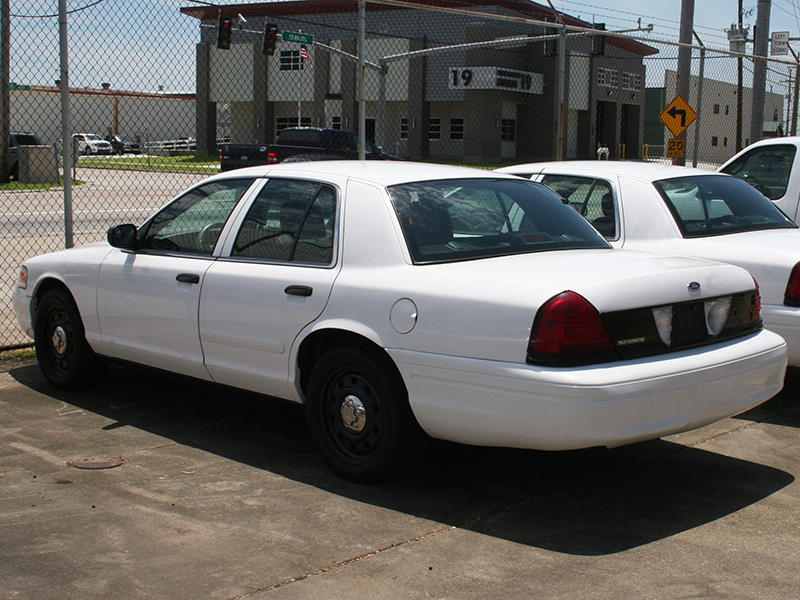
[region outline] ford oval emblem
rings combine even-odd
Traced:
[[[696,291],[700,289],[701,287],[700,283],[696,282],[692,282],[687,285],[689,290]]]

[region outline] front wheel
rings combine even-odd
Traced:
[[[400,376],[388,361],[376,360],[361,350],[354,348],[338,348],[327,352],[314,367],[309,380],[306,408],[309,429],[319,446],[324,459],[331,469],[344,479],[364,483],[387,479],[409,468],[424,450],[427,438],[414,417],[408,402],[407,391]]]
[[[56,387],[62,389],[78,389],[102,378],[107,368],[107,363],[95,355],[85,338],[85,333],[78,309],[70,295],[65,290],[55,289],[45,293],[38,306],[34,335],[35,346],[40,367],[45,377]]]

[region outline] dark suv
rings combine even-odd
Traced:
[[[39,146],[44,145],[35,134],[28,132],[12,132],[10,135],[10,174],[12,179],[18,181],[19,168],[18,161],[19,163],[18,146]]]
[[[109,136],[105,139],[110,142],[112,146],[112,153],[120,155],[129,153],[134,154],[141,154],[141,144],[128,136]]]

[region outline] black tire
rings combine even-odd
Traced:
[[[67,291],[59,289],[54,289],[45,293],[38,305],[34,331],[35,346],[39,365],[44,375],[52,385],[60,389],[71,390],[85,387],[102,379],[107,369],[108,364],[94,353],[85,338],[85,332],[77,306]]]
[[[409,469],[424,452],[428,439],[414,417],[408,402],[407,391],[399,374],[387,360],[377,360],[359,349],[346,347],[331,350],[322,356],[310,375],[306,404],[306,413],[310,432],[320,448],[324,460],[333,471],[344,479],[361,483],[369,483],[389,479]]]

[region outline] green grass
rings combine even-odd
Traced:
[[[219,157],[215,155],[205,156],[186,155],[165,157],[151,156],[97,157],[80,157],[77,167],[89,167],[113,169],[118,169],[179,172],[211,174],[216,173],[219,167]]]
[[[12,350],[0,352],[0,361],[7,361],[16,359],[31,358],[36,358],[36,354],[35,349],[31,348],[29,349],[24,349]]]
[[[0,191],[18,191],[41,190],[47,190],[53,188],[59,188],[63,187],[63,178],[57,183],[40,183],[36,184],[22,183],[15,181],[11,181],[4,184],[0,184]],[[71,185],[80,185],[85,182],[78,180],[73,180]]]

